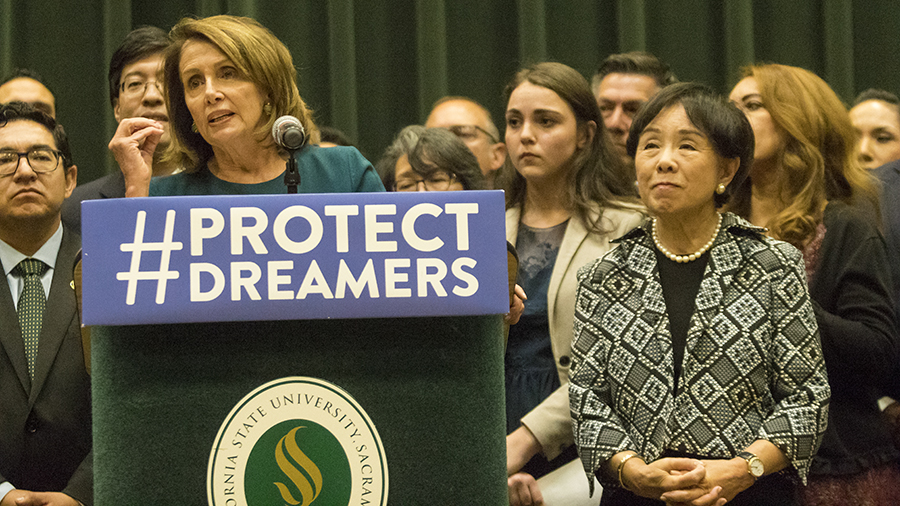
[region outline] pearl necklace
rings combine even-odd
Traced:
[[[677,255],[671,252],[661,244],[658,234],[657,219],[654,217],[652,224],[652,237],[657,248],[669,259],[678,263],[685,263],[693,261],[700,257],[712,246],[720,230],[723,216],[719,213],[716,228],[709,241],[702,246],[697,252],[687,255]]]

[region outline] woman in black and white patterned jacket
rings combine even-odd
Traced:
[[[804,479],[825,429],[830,394],[815,317],[809,298],[801,255],[792,245],[766,237],[765,231],[718,209],[746,176],[754,154],[752,127],[738,109],[704,86],[685,82],[665,88],[636,115],[627,148],[635,159],[639,192],[654,218],[619,239],[620,246],[580,271],[575,320],[574,362],[570,376],[570,398],[576,442],[588,476],[596,475],[605,486],[601,505],[678,503],[705,504],[795,504],[794,482]]]

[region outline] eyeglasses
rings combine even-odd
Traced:
[[[59,164],[61,152],[53,149],[42,147],[37,148],[33,148],[26,152],[19,152],[8,150],[0,150],[0,177],[13,175],[18,169],[21,158],[26,157],[31,168],[35,173],[42,174],[49,173],[55,170]]]
[[[394,190],[400,192],[418,191],[419,184],[423,185],[425,191],[447,191],[452,184],[457,181],[455,175],[441,171],[437,171],[432,174],[424,178],[408,178],[398,179],[394,185]]]
[[[157,91],[161,94],[163,93],[163,85],[161,82],[154,80],[146,80],[136,77],[126,79],[120,86],[121,92],[124,96],[133,97],[142,97],[146,92],[148,85],[153,84]]]
[[[483,133],[494,143],[499,142],[495,136],[486,130],[476,125],[453,125],[446,128],[449,130],[463,141],[476,139],[479,131]]]

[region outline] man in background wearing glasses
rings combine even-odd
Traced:
[[[75,188],[77,169],[73,163],[64,130],[49,116],[22,102],[0,106],[0,260],[4,273],[0,278],[0,506],[63,505],[92,504],[92,476],[90,379],[86,371],[73,280],[73,269],[81,238],[61,224],[60,209],[63,201]]]
[[[464,97],[448,96],[437,101],[433,107],[425,123],[426,127],[442,127],[448,129],[460,138],[475,155],[486,181],[486,185],[488,189],[492,188],[495,175],[505,162],[507,153],[505,143],[501,142],[498,130],[491,118],[489,111],[480,104],[470,99]]]
[[[176,172],[177,167],[159,160],[169,143],[168,124],[168,115],[164,100],[161,76],[162,64],[168,41],[166,33],[157,27],[146,26],[134,30],[128,34],[111,58],[108,76],[110,101],[119,126],[109,146],[115,156],[137,137],[146,136],[146,130],[135,126],[131,118],[146,118],[159,122],[164,132],[156,145],[153,163],[153,176],[165,176]],[[80,231],[80,203],[84,200],[108,198],[121,198],[125,196],[125,179],[120,170],[89,183],[80,185],[64,204],[62,214],[64,223],[74,230]]]

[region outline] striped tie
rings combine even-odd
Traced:
[[[42,261],[35,259],[25,259],[18,264],[14,270],[16,275],[24,279],[24,288],[19,298],[17,306],[17,313],[24,342],[29,374],[32,379],[34,378],[34,369],[38,348],[38,343],[46,301],[46,295],[41,281],[41,277],[49,267]]]

